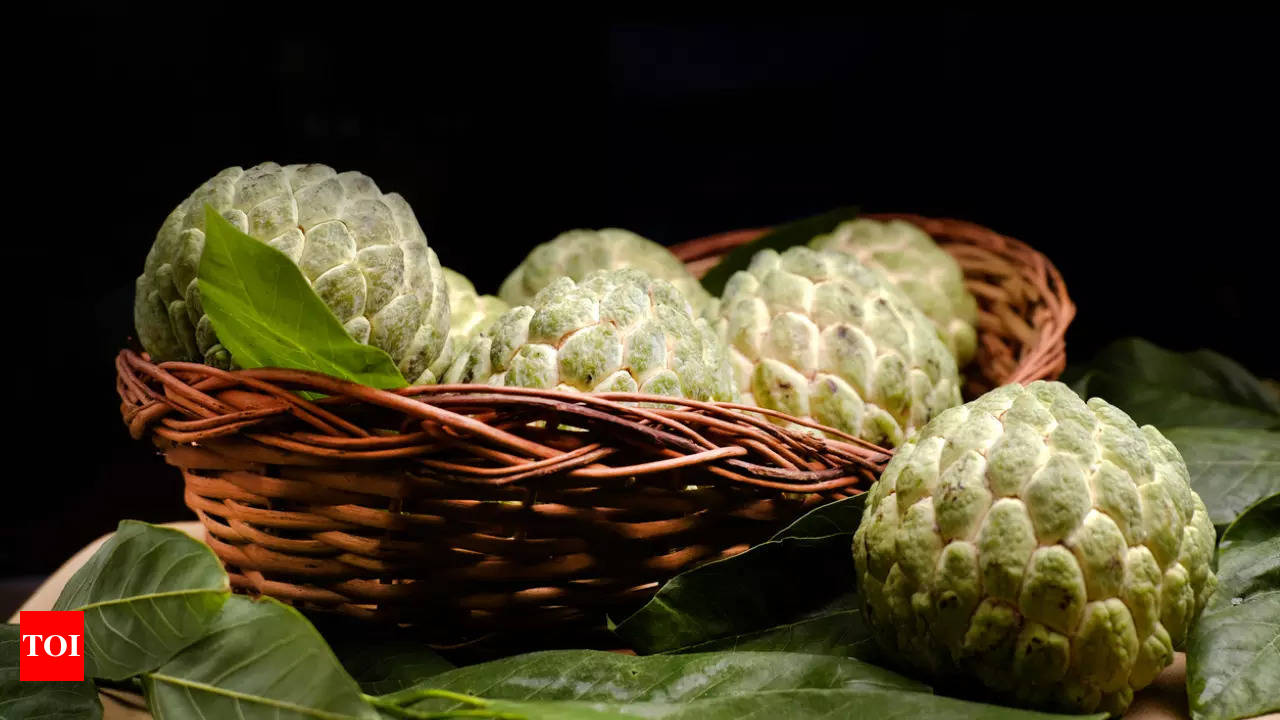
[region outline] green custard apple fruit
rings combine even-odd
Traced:
[[[204,245],[204,206],[208,204],[242,231],[289,256],[353,338],[387,351],[410,382],[434,382],[433,368],[448,364],[442,357],[450,325],[449,300],[439,263],[407,202],[398,193],[383,194],[370,178],[357,172],[339,172],[320,164],[282,166],[272,162],[248,168],[230,167],[201,185],[169,215],[157,234],[136,284],[135,323],[141,343],[155,361],[180,360],[201,362],[228,369],[233,360],[219,341],[208,317],[202,311],[196,277]]]
[[[977,339],[975,328],[978,320],[978,303],[965,286],[963,272],[954,258],[939,247],[928,234],[914,224],[901,220],[880,221],[861,218],[841,223],[830,233],[815,237],[808,244],[815,249],[836,251],[851,254],[865,265],[878,269],[905,293],[934,323],[961,367],[969,363],[976,351]]]
[[[942,413],[899,449],[869,493],[861,525],[853,537],[853,552],[866,620],[889,657],[940,681],[976,679],[1001,698],[1028,706],[1078,712],[1108,711],[1117,715],[1170,662],[1217,583],[1212,566],[1215,534],[1202,499],[1191,489],[1187,468],[1176,447],[1152,426],[1138,427],[1124,412],[1096,397],[1086,403],[1061,382],[1038,382],[1000,387],[969,403]]]
[[[942,342],[930,320],[881,274],[848,255],[796,246],[783,253],[764,249],[754,256],[747,270],[733,274],[721,299],[719,326],[729,347],[740,397],[745,402],[805,418],[881,445],[896,446],[939,413],[962,402],[956,361]]]
[[[509,305],[496,296],[478,294],[472,282],[462,274],[443,266],[442,271],[446,282],[451,313],[451,320],[447,344],[450,349],[441,355],[452,359],[453,355],[469,347],[473,338],[490,325],[504,312],[509,309]],[[444,372],[437,372],[437,377],[443,378]]]
[[[695,317],[685,296],[671,283],[634,269],[594,271],[579,282],[560,276],[536,294],[530,305],[513,306],[458,355],[446,376],[445,381],[581,391],[639,392],[708,401],[733,399],[733,385],[725,347],[705,319]]]
[[[511,306],[530,304],[537,293],[562,276],[578,282],[595,270],[634,268],[645,272],[652,277],[670,282],[684,295],[697,314],[704,314],[713,303],[713,298],[687,270],[681,261],[664,246],[624,229],[607,228],[599,230],[578,229],[565,232],[550,241],[537,246],[505,280],[499,290],[499,296]]]

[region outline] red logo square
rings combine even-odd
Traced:
[[[20,681],[84,681],[84,611],[21,611],[20,616],[20,638],[19,649]]]

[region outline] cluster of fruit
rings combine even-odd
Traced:
[[[384,349],[411,383],[472,383],[584,391],[630,391],[711,401],[737,401],[812,421],[899,451],[871,493],[853,547],[866,618],[892,656],[928,675],[971,675],[1020,703],[1117,712],[1166,665],[1213,588],[1214,531],[1177,450],[1153,427],[1138,428],[1124,413],[1097,398],[1086,403],[1058,382],[1004,387],[962,406],[959,372],[975,356],[978,308],[955,261],[913,224],[857,219],[782,253],[765,248],[713,298],[666,248],[623,229],[573,230],[533,249],[493,296],[479,294],[467,278],[441,267],[407,203],[358,172],[337,173],[324,165],[266,165],[225,170],[201,186],[168,217],[155,240],[136,288],[135,320],[141,342],[155,360],[194,360],[229,368],[234,362],[201,309],[198,280],[206,203],[244,232],[289,256],[354,339]]]
[[[383,194],[368,176],[322,166],[265,164],[224,170],[192,193],[163,223],[137,282],[135,320],[140,340],[153,359],[198,361],[228,369],[235,363],[202,310],[197,273],[204,242],[204,208],[207,204],[244,232],[286,254],[355,340],[384,349],[411,383],[461,382],[585,391],[623,391],[753,404],[817,422],[893,448],[943,410],[960,404],[958,370],[975,354],[977,307],[954,260],[911,223],[856,219],[785,253],[764,250],[729,283],[722,298],[713,298],[665,247],[623,229],[573,230],[535,248],[503,283],[497,297],[478,294],[468,279],[441,266],[409,206],[399,194]]]

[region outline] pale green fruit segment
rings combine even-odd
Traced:
[[[275,163],[265,163],[246,169],[230,167],[201,185],[169,215],[157,234],[136,284],[134,318],[140,341],[155,361],[186,360],[229,368],[233,362],[201,308],[196,277],[203,252],[205,205],[209,205],[237,228],[288,256],[355,340],[386,350],[410,383],[435,382],[431,367],[444,365],[451,310],[441,267],[408,203],[398,193],[383,194],[370,178],[357,172],[339,172],[320,164],[282,166]]]
[[[695,316],[686,298],[669,281],[653,278],[636,268],[594,271],[578,282],[561,276],[537,293],[530,305],[519,305],[503,313],[458,354],[445,376],[444,381],[579,391],[637,392],[707,401],[733,401],[733,380],[725,346],[706,320]]]
[[[564,232],[552,240],[537,246],[505,280],[499,289],[499,297],[511,306],[531,304],[536,294],[560,277],[567,277],[576,282],[581,281],[594,271],[630,268],[641,270],[654,278],[668,281],[685,296],[697,315],[705,315],[714,305],[714,299],[687,270],[681,261],[664,246],[624,229],[606,228],[598,230],[577,229]]]
[[[442,379],[455,355],[470,346],[473,339],[489,326],[503,313],[511,307],[497,296],[478,294],[472,282],[462,274],[446,267],[441,268],[446,285],[451,315],[451,320],[445,349],[437,363],[432,365],[433,375]]]
[[[963,272],[954,258],[935,243],[931,237],[916,225],[901,220],[877,221],[866,217],[840,223],[831,233],[814,237],[809,244],[813,249],[836,251],[851,254],[864,264],[881,271],[897,286],[932,320],[961,367],[969,363],[976,351],[977,339],[975,328],[978,320],[977,301],[965,286]]]
[[[1062,383],[1038,381],[1026,386],[1009,385],[942,413],[900,448],[870,492],[861,524],[853,537],[853,554],[867,620],[885,651],[903,665],[940,680],[976,680],[1009,702],[1056,711],[1118,713],[1167,665],[1217,584],[1212,565],[1214,530],[1178,450],[1153,427],[1138,427],[1122,411],[1095,397],[1086,403]]]
[[[883,275],[846,254],[793,247],[781,254],[769,249],[756,253],[746,271],[737,272],[728,282],[719,307],[719,328],[729,347],[739,392],[745,402],[805,418],[881,445],[896,446],[938,414],[961,402],[957,363],[938,336],[931,322]]]

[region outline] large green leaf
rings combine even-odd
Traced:
[[[850,718],[928,718],[932,720],[1032,720],[1106,718],[1105,714],[1081,715],[1056,715],[970,702],[922,693],[887,692],[882,690],[818,690],[807,689],[716,698],[682,705],[651,703],[616,706],[610,709],[636,717],[675,720],[739,720],[746,718],[825,720],[846,720]],[[525,715],[532,720],[562,717],[552,713],[539,716]],[[492,710],[506,710],[506,704],[495,703]],[[519,712],[521,705],[510,703],[511,709]]]
[[[651,600],[615,628],[615,632],[640,654],[672,651],[716,639],[753,632],[795,620],[800,615],[828,603],[853,589],[854,575],[850,538],[861,517],[864,499],[862,495],[833,502],[812,511],[770,539],[734,557],[696,567],[668,581]]]
[[[228,577],[211,548],[178,530],[129,520],[121,521],[115,534],[68,580],[53,610],[84,610],[85,638],[85,672],[88,677],[120,680],[158,667],[183,648],[202,637],[230,592]]]
[[[316,371],[378,388],[399,388],[407,384],[390,356],[379,348],[354,341],[309,284],[298,267],[281,252],[241,232],[206,205],[206,239],[197,275],[203,308],[223,345],[229,350],[235,363],[244,368],[275,367]]]
[[[0,625],[0,719],[39,718],[43,720],[96,720],[102,717],[103,711],[94,683],[90,680],[79,682],[62,681],[58,682],[20,681],[20,631],[18,625]]]
[[[157,718],[234,718],[244,720],[295,718],[334,720],[377,717],[377,713],[364,701],[359,688],[315,629],[298,611],[270,598],[255,600],[235,595],[229,599],[205,636],[155,671],[142,676],[149,706]]]
[[[861,687],[852,689],[803,689],[759,692],[713,697],[685,703],[655,702],[620,703],[569,701],[522,701],[469,698],[463,703],[472,717],[501,718],[505,720],[617,720],[636,718],[650,718],[668,720],[743,720],[747,718],[775,720],[846,720],[850,718],[928,718],[932,720],[1077,720],[1106,718],[1105,714],[1081,715],[1057,715],[965,701],[923,693]],[[441,716],[410,710],[387,714],[391,717],[437,718]]]
[[[1252,429],[1187,427],[1168,430],[1164,433],[1178,448],[1186,461],[1193,487],[1205,502],[1212,522],[1221,529],[1232,522],[1246,509],[1261,499],[1280,492],[1280,432]]]
[[[801,537],[823,537],[831,535],[845,533],[851,536],[861,521],[865,504],[865,495],[859,495],[825,504],[811,510],[771,536],[771,540]]]
[[[839,656],[874,662],[880,659],[878,649],[856,601],[856,593],[851,593],[828,606],[812,614],[787,623],[761,630],[716,639],[670,652],[755,651],[778,651]]]
[[[1071,368],[1063,377],[1083,397],[1100,397],[1125,410],[1139,425],[1150,424],[1163,428],[1190,426],[1280,429],[1280,400],[1254,376],[1232,360],[1208,350],[1180,353],[1167,350],[1141,339],[1129,338],[1112,343],[1086,365]]]
[[[1280,493],[1256,503],[1227,528],[1219,545],[1218,562],[1219,587],[1193,629],[1188,644],[1187,688],[1190,707],[1195,720],[1232,720],[1280,710]]]
[[[706,698],[806,688],[880,689],[907,692],[930,692],[928,687],[892,672],[857,660],[829,656],[775,652],[731,652],[639,657],[593,650],[540,651],[453,670],[434,677],[418,686],[381,698],[402,706],[426,688],[502,700],[541,701],[565,700],[619,703],[648,702],[683,703]],[[428,697],[410,705],[420,711],[457,708],[456,702]]]
[[[804,244],[818,235],[830,232],[842,222],[856,218],[859,211],[856,207],[840,207],[822,214],[813,216],[775,227],[760,237],[728,252],[719,263],[710,269],[701,280],[704,287],[714,296],[719,297],[723,292],[725,286],[734,273],[747,268],[753,256],[759,251],[767,248],[782,251],[794,245]]]
[[[404,633],[402,629],[393,626],[387,629],[365,628],[363,633],[352,631],[342,633],[324,632],[324,636],[346,670],[356,681],[364,692],[373,695],[387,694],[409,687],[454,668],[454,665],[427,646],[424,641],[408,637],[396,637],[393,633]]]

